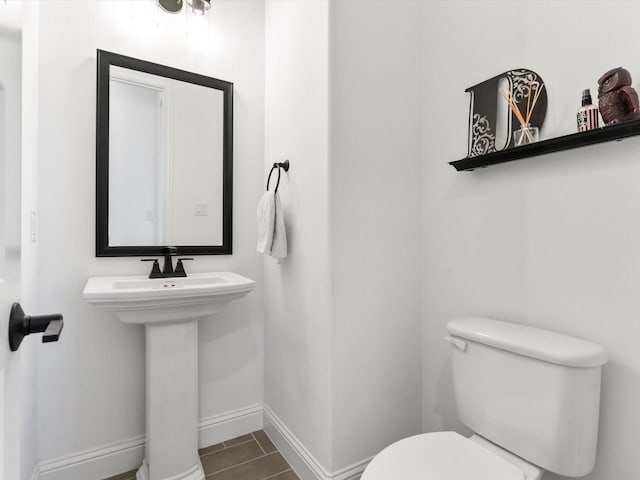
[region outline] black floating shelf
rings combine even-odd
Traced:
[[[640,119],[595,129],[548,139],[525,145],[478,156],[465,158],[457,161],[449,162],[457,171],[469,171],[474,169],[535,156],[616,140],[634,136],[640,135]]]

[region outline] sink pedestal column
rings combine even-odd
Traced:
[[[185,322],[169,323],[145,324],[146,350],[146,434],[145,459],[137,474],[137,480],[203,480],[205,476],[198,455],[198,319]]]

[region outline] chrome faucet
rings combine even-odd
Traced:
[[[182,261],[193,260],[193,258],[178,258],[176,266],[174,271],[172,257],[177,255],[177,247],[172,246],[164,248],[164,264],[161,272],[158,259],[143,259],[140,261],[152,261],[153,263],[151,272],[148,278],[161,278],[184,277],[188,276],[187,275]]]

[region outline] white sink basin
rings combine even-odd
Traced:
[[[186,321],[219,313],[231,300],[241,298],[251,291],[255,285],[254,281],[232,272],[197,273],[186,277],[159,279],[150,279],[145,276],[92,277],[88,280],[83,293],[84,299],[98,309],[114,311],[123,323],[154,323]]]
[[[98,309],[114,312],[122,322],[130,324],[144,324],[146,356],[146,423],[147,435],[144,461],[137,473],[136,480],[204,480],[205,476],[198,454],[198,323],[220,313],[232,300],[241,298],[254,289],[255,282],[232,272],[217,272],[213,273],[193,274],[186,278],[150,279],[143,276],[95,277],[88,280],[83,293],[84,299]]]

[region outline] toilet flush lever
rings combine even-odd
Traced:
[[[468,346],[467,342],[464,341],[454,337],[448,336],[447,336],[443,338],[448,341],[450,343],[455,347],[464,352],[466,351]]]

